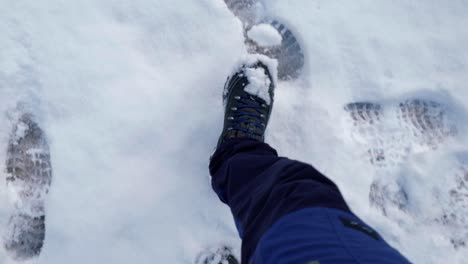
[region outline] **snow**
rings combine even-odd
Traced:
[[[267,105],[271,105],[271,98],[269,94],[269,89],[271,82],[268,76],[265,72],[263,68],[247,68],[245,73],[250,83],[243,89],[248,93],[257,96],[265,101]]]
[[[278,69],[278,61],[274,59],[269,58],[266,56],[259,54],[250,54],[244,56],[240,59],[234,64],[231,70],[230,76],[238,72],[243,65],[247,65],[251,66],[256,64],[260,62],[267,67],[269,72],[271,76],[271,80],[262,68],[247,68],[245,71],[246,77],[248,78],[249,84],[243,90],[251,94],[259,97],[265,101],[269,106],[271,103],[271,99],[268,91],[271,83],[273,83],[276,87],[278,80],[277,81]],[[228,91],[225,86],[224,93],[225,97]]]
[[[268,76],[265,72],[263,68],[247,68],[245,73],[250,83],[243,89],[248,93],[257,96],[265,101],[267,105],[271,105],[271,98],[269,94],[269,89],[271,82]]]
[[[19,104],[32,108],[49,139],[54,172],[52,186],[47,200],[46,239],[42,254],[34,263],[192,263],[200,250],[224,243],[239,250],[240,244],[230,212],[211,191],[207,166],[222,126],[222,88],[232,66],[246,54],[241,24],[220,0],[162,0],[42,1],[0,1],[0,149],[5,150],[13,127],[11,115]],[[468,215],[466,203],[452,203],[448,194],[467,164],[468,62],[468,3],[463,1],[414,0],[370,1],[273,0],[264,5],[269,16],[282,18],[298,32],[306,54],[307,64],[300,80],[279,83],[275,93],[275,103],[266,140],[284,156],[311,163],[337,183],[354,211],[415,263],[462,263],[468,256],[467,247],[454,250],[446,234],[457,232],[466,238],[468,231],[466,221],[455,230],[434,221],[447,207],[462,216]],[[368,162],[365,146],[356,142],[342,121],[348,116],[342,106],[353,101],[375,101],[393,107],[403,100],[423,97],[446,105],[459,132],[437,148],[411,152],[400,165],[389,168],[377,168]],[[402,181],[410,195],[407,213],[394,208],[385,217],[378,209],[369,206],[369,191],[373,178]],[[8,220],[7,190],[5,184],[0,184],[0,233]],[[12,263],[4,251],[0,248],[0,263]],[[398,120],[389,119],[389,128],[399,128]],[[5,151],[0,151],[0,161],[5,160]]]
[[[236,73],[242,65],[253,65],[259,62],[260,62],[267,67],[271,75],[273,83],[276,87],[278,84],[278,62],[276,59],[272,59],[264,55],[260,54],[247,54],[240,56],[232,66],[229,74],[232,75]]]
[[[14,143],[15,145],[18,141],[19,140],[25,136],[25,132],[29,129],[29,127],[26,123],[22,122],[19,122],[17,128],[15,132],[14,139]]]
[[[271,25],[269,24],[260,24],[253,26],[247,33],[248,37],[261,47],[272,47],[280,45],[282,41],[282,37],[278,31]]]

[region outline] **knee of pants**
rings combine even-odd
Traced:
[[[340,210],[325,208],[308,208],[287,215],[279,219],[261,238],[249,264],[261,264],[266,263],[271,264],[308,263],[326,263],[330,264],[353,263],[368,264],[379,263],[388,264],[393,263],[410,263],[399,252],[387,244],[381,236],[361,220],[354,215]]]

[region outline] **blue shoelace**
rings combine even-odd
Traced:
[[[252,96],[237,96],[233,98],[238,101],[242,105],[229,109],[235,113],[227,119],[233,120],[233,125],[227,129],[230,130],[234,130],[243,132],[251,137],[254,136],[262,137],[264,133],[259,133],[255,130],[246,128],[241,125],[246,124],[250,124],[246,127],[255,127],[262,131],[265,127],[265,122],[264,124],[265,116],[260,110],[267,108],[265,104],[257,98]],[[248,109],[255,110],[252,112],[246,111],[243,109]]]

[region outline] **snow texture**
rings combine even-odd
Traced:
[[[257,24],[264,18],[265,12],[265,7],[261,1],[255,0],[224,0],[227,6],[241,21],[247,27]]]
[[[243,65],[254,65],[260,62],[267,67],[270,74],[272,78],[273,84],[276,86],[278,83],[278,61],[274,59],[272,59],[264,55],[258,54],[246,54],[242,56],[231,66],[231,70],[230,75],[233,75],[238,72],[240,67]]]
[[[20,260],[26,260],[37,257],[40,253],[43,246],[45,235],[45,201],[52,179],[52,171],[49,147],[45,135],[41,129],[34,121],[32,115],[28,114],[23,114],[16,124],[9,143],[7,152],[6,169],[7,176],[6,180],[12,207],[4,238],[3,245],[13,259]]]
[[[271,104],[272,99],[269,93],[269,90],[271,83],[270,79],[263,68],[248,68],[245,70],[245,74],[249,82],[249,84],[243,89],[248,93],[257,96],[265,101],[267,105]]]
[[[282,36],[279,33],[272,25],[268,24],[260,24],[253,26],[247,33],[248,37],[261,47],[271,47],[281,45],[282,40]]]
[[[234,249],[239,256],[240,241],[229,211],[212,192],[208,177],[208,160],[221,130],[223,115],[222,99],[223,85],[234,64],[247,54],[242,25],[222,0],[192,0],[12,1],[2,0],[0,4],[0,148],[0,161],[5,161],[8,143],[16,118],[14,109],[23,107],[34,113],[49,142],[54,179],[47,197],[45,244],[39,257],[32,262],[40,264],[126,263],[193,263],[201,251],[222,244]],[[277,83],[275,102],[266,139],[281,155],[311,163],[337,183],[355,213],[374,227],[393,245],[415,263],[465,263],[468,258],[467,228],[468,112],[468,1],[413,0],[373,1],[272,0],[262,2],[271,17],[286,18],[289,25],[300,37],[307,62],[298,80]],[[440,138],[423,132],[399,109],[413,109],[415,100],[437,103],[428,116],[431,124],[441,119],[445,133],[445,121],[453,120],[457,132]],[[361,134],[344,107],[353,102],[367,102],[381,106],[382,122],[375,127],[365,122],[366,131]],[[369,149],[382,149],[386,153],[405,154],[405,158],[388,166],[377,166],[369,162]],[[0,184],[0,232],[6,233],[10,212],[6,184]],[[14,263],[4,249],[0,247],[0,263]],[[400,144],[397,139],[405,135],[411,143]],[[372,190],[384,190],[371,197]],[[7,178],[2,168],[0,174]]]

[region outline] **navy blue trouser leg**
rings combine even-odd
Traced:
[[[359,260],[366,260],[362,247],[395,255],[394,261],[388,263],[408,263],[399,253],[384,242],[379,235],[354,215],[348,207],[336,185],[310,165],[278,156],[276,151],[266,144],[252,140],[231,140],[221,145],[212,157],[210,164],[210,172],[212,176],[212,185],[219,198],[230,207],[240,235],[242,239],[242,263],[302,263],[306,264],[313,261],[321,261],[320,263],[352,263],[373,263]]]

